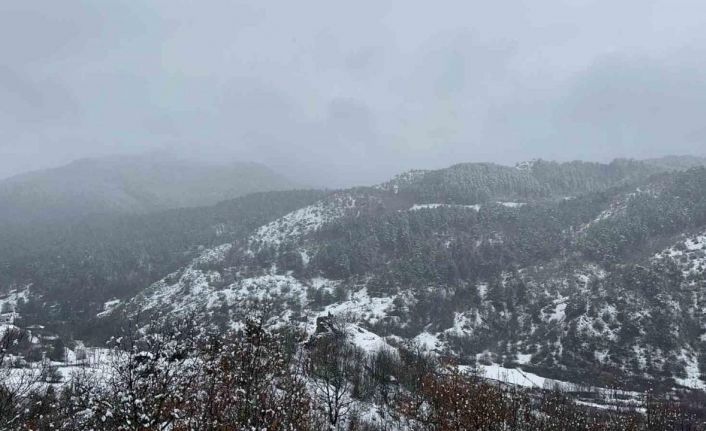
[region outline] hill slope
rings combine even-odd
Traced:
[[[706,365],[706,322],[702,314],[704,271],[703,237],[706,233],[706,168],[646,175],[653,169],[640,163],[621,165],[619,176],[611,166],[574,164],[549,165],[554,173],[547,179],[545,166],[524,168],[543,172],[532,174],[541,193],[533,194],[504,168],[465,165],[459,171],[476,175],[497,188],[481,201],[455,199],[430,200],[435,197],[460,196],[446,193],[438,178],[458,178],[459,167],[432,173],[417,172],[379,187],[337,192],[312,205],[297,210],[253,231],[245,242],[229,243],[205,251],[188,265],[146,289],[126,306],[128,310],[167,315],[197,315],[212,323],[232,325],[253,309],[269,309],[270,325],[294,325],[310,332],[319,316],[337,315],[393,343],[415,343],[438,354],[453,355],[468,365],[480,360],[515,366],[551,377],[605,384],[642,387],[646,381],[703,388],[699,370]],[[506,197],[525,199],[512,202],[499,201]],[[479,187],[466,187],[468,197]],[[566,191],[579,192],[567,199]]]
[[[46,325],[61,333],[70,333],[79,338],[97,336],[102,343],[105,333],[94,335],[96,313],[102,310],[104,302],[114,299],[128,299],[147,285],[186,264],[204,248],[227,242],[242,240],[253,230],[292,211],[317,201],[327,194],[317,191],[287,191],[252,194],[206,207],[174,209],[146,214],[125,214],[88,216],[79,220],[64,223],[20,225],[0,230],[0,296],[9,291],[31,286],[31,295],[25,311],[26,320]]]
[[[3,290],[31,285],[21,312],[25,324],[40,323],[58,332],[101,340],[129,313],[194,316],[205,324],[234,326],[251,310],[269,310],[272,325],[294,325],[311,332],[318,317],[332,312],[392,343],[416,343],[433,352],[453,355],[468,364],[480,360],[513,365],[566,380],[584,380],[599,374],[607,386],[617,381],[640,385],[650,378],[702,388],[699,369],[706,356],[706,346],[700,338],[706,331],[701,311],[704,262],[701,237],[706,233],[706,169],[666,170],[641,162],[617,161],[607,165],[577,162],[559,164],[539,161],[514,167],[480,164],[457,165],[444,170],[410,172],[381,185],[333,192],[279,192],[252,195],[214,206],[141,215],[95,217],[89,222],[5,232],[0,249],[1,282]]]
[[[655,165],[629,160],[616,160],[608,164],[581,162],[560,163],[537,160],[512,167],[486,163],[465,163],[434,171],[412,171],[401,175],[381,186],[385,189],[393,190],[398,194],[407,196],[419,203],[477,204],[493,200],[510,201],[523,201],[562,197],[604,189],[608,187],[639,181],[665,169]]]
[[[124,156],[80,160],[62,167],[19,175],[0,182],[0,222],[29,222],[66,220],[91,214],[130,213],[142,213],[173,208],[210,205],[220,201],[255,192],[289,189],[293,186],[288,180],[261,165],[246,163],[218,165],[181,161],[176,159],[151,156]]]
[[[282,353],[271,356],[310,387],[316,408],[332,415],[331,393],[355,407],[347,422],[365,424],[363,429],[432,429],[435,422],[408,400],[426,397],[447,418],[449,410],[468,412],[469,421],[509,409],[494,420],[502,430],[538,417],[527,429],[593,429],[600,424],[601,429],[672,429],[703,419],[703,397],[706,387],[706,167],[682,168],[683,163],[617,161],[610,164],[533,162],[511,167],[483,164],[464,164],[437,171],[413,171],[379,186],[335,191],[289,191],[252,194],[212,206],[134,215],[93,216],[76,222],[0,231],[0,306],[20,333],[30,334],[11,351],[34,362],[48,354],[67,374],[52,381],[66,382],[71,363],[87,342],[101,346],[114,334],[122,347],[108,354],[126,358],[149,376],[162,375],[167,383],[156,395],[137,398],[161,400],[167,392],[184,401],[212,386],[193,386],[200,365],[216,360],[202,372],[233,389],[232,379],[223,378],[223,369],[248,370],[247,366],[223,367],[225,356],[213,356],[230,336],[252,340],[222,351],[231,358],[263,353],[263,340],[271,339]],[[91,387],[117,387],[95,383],[111,358],[99,347],[93,367],[99,374],[86,374]],[[651,421],[668,407],[674,427]],[[244,374],[245,382],[273,380],[257,370]],[[406,415],[422,422],[430,426],[408,427]],[[480,399],[493,400],[481,409],[467,408]],[[475,425],[455,425],[449,429],[472,429]],[[129,386],[134,374],[123,373]]]

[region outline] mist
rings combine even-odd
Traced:
[[[300,183],[333,187],[375,183],[410,168],[436,168],[464,161],[490,161],[507,164],[534,158],[603,161],[618,157],[655,157],[668,154],[704,155],[706,104],[704,3],[695,1],[648,1],[485,2],[331,1],[269,2],[225,1],[2,2],[0,13],[0,179],[26,171],[65,164],[74,159],[114,154],[156,152],[209,161],[251,161],[263,163]]]

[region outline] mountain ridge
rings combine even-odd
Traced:
[[[113,332],[125,314],[144,308],[159,316],[169,316],[177,310],[189,310],[209,324],[232,325],[249,310],[268,305],[276,317],[271,324],[314,327],[316,319],[327,313],[350,315],[355,325],[393,343],[418,343],[428,350],[453,355],[468,363],[483,359],[520,366],[537,373],[568,380],[583,379],[596,372],[639,386],[643,378],[687,379],[702,384],[694,372],[706,347],[691,335],[702,319],[686,297],[695,289],[693,270],[678,272],[682,260],[700,259],[698,249],[659,260],[654,256],[688,238],[706,231],[706,168],[666,169],[635,161],[616,161],[610,164],[536,161],[521,168],[484,164],[458,164],[444,170],[407,172],[382,185],[333,191],[271,192],[246,196],[214,206],[106,219],[58,233],[34,233],[36,243],[26,241],[32,233],[16,233],[0,252],[4,287],[32,285],[21,312],[27,322],[45,325],[65,334],[82,334],[95,342]],[[664,338],[657,327],[639,315],[639,306],[675,326],[672,342]],[[622,339],[626,346],[641,346],[654,359],[643,361],[619,346]],[[17,254],[24,244],[39,244],[51,242],[41,253]]]
[[[5,204],[0,210],[0,222],[30,222],[64,220],[94,214],[107,213],[144,213],[173,208],[202,206],[254,192],[297,188],[293,183],[263,165],[252,163],[221,164],[194,162],[156,155],[139,156],[117,156],[77,160],[65,166],[21,174],[0,181],[0,199]]]
[[[706,185],[706,168],[694,168],[684,171],[649,170],[649,176],[634,162],[618,162],[618,171],[635,165],[638,175],[615,175],[607,168],[609,180],[592,185],[592,171],[588,176],[590,190],[567,199],[561,186],[552,194],[531,195],[528,202],[496,202],[505,195],[491,196],[481,204],[437,203],[419,205],[408,200],[410,194],[388,185],[340,191],[258,229],[244,242],[222,245],[142,292],[125,307],[169,316],[187,311],[227,325],[248,309],[268,304],[272,326],[294,325],[310,331],[318,318],[332,313],[341,316],[390,343],[415,343],[430,351],[461,358],[462,363],[472,364],[481,359],[520,367],[547,377],[588,382],[595,373],[603,373],[601,383],[645,387],[645,381],[666,379],[676,384],[702,389],[706,387],[698,372],[705,345],[690,333],[696,325],[706,329],[696,308],[687,305],[689,292],[701,282],[697,270],[675,275],[680,263],[674,258],[681,234],[706,232],[706,195],[698,185]],[[418,172],[404,176],[419,184],[429,172]],[[648,257],[631,262],[632,247]],[[426,203],[429,188],[421,188],[417,198]],[[640,310],[647,310],[660,324],[644,319]],[[671,337],[665,338],[664,327],[674,327]],[[691,257],[701,249],[687,245]],[[705,261],[691,265],[702,268]]]

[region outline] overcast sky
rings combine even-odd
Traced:
[[[608,160],[615,157],[647,157],[668,154],[706,154],[706,4],[702,0],[538,1],[305,0],[191,1],[55,1],[0,1],[0,177],[64,163],[79,157],[158,150],[213,160],[260,161],[300,181],[333,186],[376,182],[405,169],[439,167],[463,161],[493,161],[507,164],[532,158]]]

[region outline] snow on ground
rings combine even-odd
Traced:
[[[704,272],[706,269],[706,232],[689,238],[681,242],[654,255],[653,260],[657,261],[670,258],[676,261],[680,266],[685,277],[695,274]]]
[[[462,337],[471,333],[474,329],[483,325],[483,322],[479,312],[475,310],[461,313],[455,313],[454,318],[454,323],[452,327],[444,331],[444,333]]]
[[[643,194],[650,194],[654,195],[654,190],[644,190],[637,188],[634,192],[628,193],[619,197],[610,203],[609,207],[601,212],[591,221],[581,226],[578,232],[582,232],[595,224],[607,219],[624,214],[628,206],[628,203],[638,195]]]
[[[533,160],[518,162],[515,166],[516,169],[522,171],[531,171],[536,163],[537,163],[537,159],[533,159]]]
[[[329,222],[344,215],[345,211],[355,205],[355,200],[349,196],[339,196],[338,198],[323,200],[311,205],[292,212],[272,222],[261,227],[250,237],[249,244],[253,245],[257,243],[270,246],[276,246],[286,241],[295,240],[322,227],[325,223]]]
[[[396,351],[393,347],[388,344],[383,338],[369,331],[364,329],[357,325],[349,324],[345,326],[348,339],[351,343],[369,354],[373,354],[381,350]]]
[[[429,172],[429,170],[421,170],[411,170],[397,175],[391,180],[387,182],[374,186],[374,188],[381,190],[389,190],[397,193],[400,185],[404,185],[409,184],[421,178]]]
[[[700,378],[701,372],[700,374],[697,356],[683,349],[679,358],[686,363],[685,369],[687,376],[684,378],[675,378],[675,380],[679,385],[695,389],[706,390],[706,385]]]
[[[409,211],[415,211],[425,209],[448,208],[462,208],[471,209],[479,212],[481,206],[477,204],[475,205],[461,205],[451,204],[433,203],[431,204],[416,204],[409,208]]]
[[[564,392],[572,393],[581,392],[589,392],[595,394],[598,400],[614,406],[618,405],[625,407],[629,406],[633,407],[640,404],[643,398],[643,394],[639,392],[617,390],[598,387],[589,387],[555,379],[546,378],[533,373],[527,372],[517,368],[506,368],[497,364],[492,364],[488,365],[478,365],[477,367],[465,366],[459,366],[460,371],[477,375],[480,377],[501,382],[510,385],[528,388],[553,390],[558,389]],[[604,407],[607,404],[597,404]]]
[[[353,405],[353,409],[357,414],[358,420],[362,423],[372,425],[372,429],[396,429],[407,430],[410,429],[405,427],[399,428],[393,428],[389,425],[391,421],[398,423],[404,422],[408,419],[400,419],[399,412],[389,406],[379,405],[372,402],[355,401]]]
[[[532,354],[524,354],[520,353],[518,354],[517,355],[517,363],[522,365],[524,364],[528,364],[531,362]]]
[[[29,286],[27,286],[22,289],[14,289],[5,294],[0,294],[0,313],[3,310],[7,310],[16,311],[18,301],[21,300],[25,301],[28,299],[29,291]]]
[[[60,387],[70,382],[73,377],[80,375],[95,383],[106,382],[112,371],[112,365],[116,358],[112,350],[104,348],[84,348],[85,359],[76,360],[75,352],[69,350],[69,360],[65,362],[40,362],[30,363],[28,367],[16,368],[6,368],[0,369],[0,379],[11,388],[23,392],[49,385]],[[46,381],[41,379],[43,368],[52,367],[60,378],[55,381]]]
[[[558,323],[564,321],[565,315],[565,310],[567,306],[566,299],[556,300],[555,302],[553,311],[547,316],[546,321],[553,321]]]
[[[477,285],[478,293],[481,299],[484,300],[486,299],[487,295],[488,288],[488,284],[486,283],[481,283]]]
[[[334,294],[340,282],[319,277],[308,280],[299,280],[289,275],[270,274],[242,279],[225,286],[220,285],[220,275],[216,272],[202,270],[189,266],[175,282],[170,283],[166,281],[169,277],[154,284],[136,303],[145,310],[162,308],[176,314],[183,314],[196,310],[212,310],[223,306],[247,309],[251,305],[269,301],[282,304],[293,301],[305,305],[312,299],[306,296],[310,289]],[[365,287],[352,293],[349,299],[331,304],[316,311],[305,307],[306,322],[305,329],[311,333],[315,329],[317,317],[331,314],[340,317],[345,321],[373,324],[388,315],[388,311],[393,305],[394,299],[389,297],[371,297]],[[275,318],[272,323],[289,323],[292,313],[284,313]]]
[[[479,204],[469,205],[449,204],[439,203],[429,203],[425,204],[416,204],[409,208],[409,211],[415,211],[425,209],[448,208],[460,208],[471,209],[476,211],[480,211],[482,205]],[[495,202],[498,204],[505,207],[510,208],[518,208],[526,205],[526,203],[512,202]]]
[[[0,337],[4,336],[4,335],[6,332],[19,329],[18,327],[12,324],[0,324]]]
[[[618,212],[618,209],[612,207],[605,210],[598,214],[598,216],[591,222],[588,225],[594,224],[611,217]]]
[[[218,287],[221,276],[216,272],[198,270],[191,268],[186,270],[177,282],[169,284],[163,280],[155,284],[146,294],[142,303],[143,309],[152,309],[160,307],[166,307],[177,313],[181,313],[198,309],[212,309],[222,306],[227,306],[231,307],[237,304],[279,299],[298,299],[302,301],[306,300],[306,286],[292,276],[286,275],[264,275],[240,280],[227,286]]]
[[[673,246],[653,256],[656,258],[670,257],[674,258],[683,256],[698,250],[706,250],[706,234],[701,234],[687,239],[679,244],[682,246]]]
[[[499,204],[506,207],[511,208],[517,208],[526,205],[526,203],[514,202],[496,202]]]
[[[232,247],[232,244],[227,243],[202,251],[201,253],[194,261],[191,266],[198,265],[203,265],[214,264],[222,262],[225,258]]]
[[[387,316],[387,310],[393,306],[394,299],[390,297],[369,297],[366,287],[353,293],[349,300],[333,304],[328,306],[318,315],[321,316],[330,314],[343,317],[349,320],[362,321],[373,324]]]
[[[687,239],[685,243],[687,250],[691,250],[690,251],[706,249],[706,234],[702,234],[693,238]]]
[[[437,336],[427,332],[423,332],[415,337],[414,336],[413,342],[418,345],[422,348],[427,351],[435,351],[440,344],[440,342]]]
[[[231,248],[232,244],[225,244],[205,250],[182,271],[173,273],[152,285],[141,295],[137,299],[141,307],[146,310],[154,309],[165,305],[176,306],[176,309],[194,309],[187,303],[187,299],[198,298],[204,293],[214,291],[213,284],[221,280],[221,275],[215,271],[200,269],[205,266],[222,262]],[[179,276],[175,282],[169,281]],[[112,309],[119,305],[115,304]],[[105,311],[98,316],[104,313],[109,314]]]
[[[192,305],[196,305],[194,301],[190,301],[191,298],[199,299],[205,291],[211,290],[211,281],[219,277],[218,273],[204,271],[189,267],[183,273],[177,282],[169,285],[165,280],[160,281],[151,286],[145,294],[146,301],[141,304],[142,308],[146,310],[154,309],[165,306],[172,307],[174,311],[185,311],[193,308]]]
[[[114,299],[108,301],[104,303],[103,307],[103,311],[98,313],[97,316],[98,318],[104,317],[110,314],[121,304],[121,300],[119,299]]]
[[[244,279],[229,286],[227,290],[228,301],[228,305],[232,305],[234,301],[256,300],[260,301],[285,297],[290,298],[295,297],[301,299],[302,301],[306,299],[306,286],[292,276],[284,275],[264,275],[256,277]]]
[[[520,369],[506,368],[496,364],[489,365],[478,365],[477,370],[479,376],[512,385],[531,388],[545,388],[550,389],[566,383],[564,382],[548,379],[532,373],[525,372]],[[475,369],[462,365],[461,370],[470,372]]]

